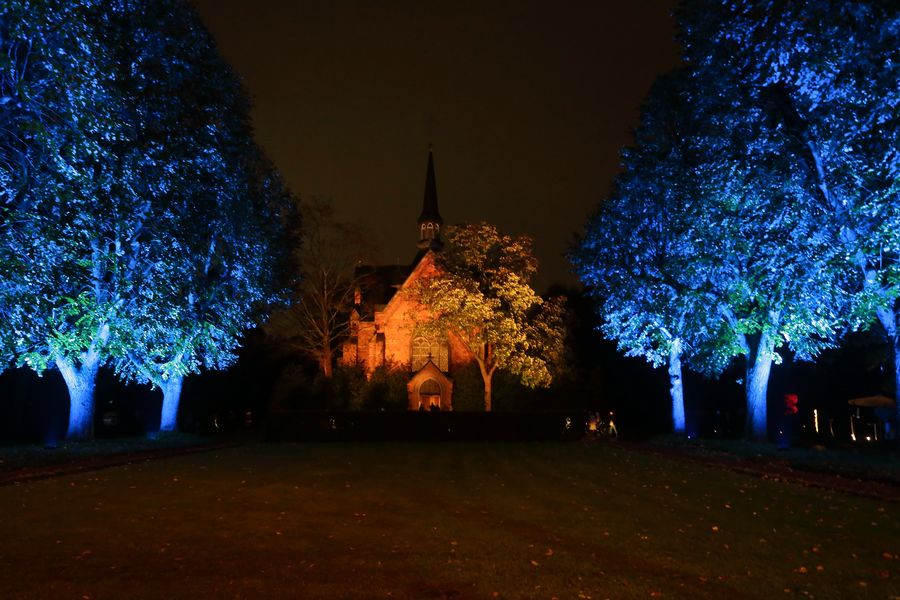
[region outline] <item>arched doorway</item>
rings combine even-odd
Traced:
[[[418,392],[421,403],[421,407],[425,410],[440,410],[441,406],[441,385],[434,379],[428,379],[420,385]]]
[[[425,365],[416,373],[411,378],[407,384],[407,388],[410,410],[432,410],[449,411],[453,410],[452,401],[453,382],[429,359]]]

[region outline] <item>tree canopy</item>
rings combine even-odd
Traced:
[[[675,432],[684,433],[685,423],[681,360],[695,352],[715,328],[716,313],[709,310],[710,298],[708,282],[709,258],[701,242],[703,220],[702,199],[689,168],[697,162],[693,149],[683,137],[692,129],[685,91],[687,73],[679,71],[657,81],[642,110],[641,125],[635,132],[635,144],[623,152],[623,170],[609,199],[600,206],[569,258],[603,315],[602,331],[628,356],[642,356],[655,366],[668,365],[671,386],[672,416]]]
[[[681,16],[687,58],[697,81],[709,87],[700,101],[717,106],[709,123],[728,134],[731,162],[740,169],[718,168],[717,186],[734,182],[744,186],[748,194],[780,198],[769,211],[755,214],[754,250],[761,243],[788,249],[784,261],[759,263],[767,277],[758,280],[775,293],[769,305],[771,338],[788,340],[800,357],[811,357],[842,328],[869,324],[876,315],[896,347],[896,290],[888,274],[896,263],[892,233],[882,226],[894,222],[897,209],[897,165],[900,9],[894,4],[881,2],[844,3],[839,6],[823,0],[800,3],[747,0],[740,2],[684,1]],[[790,279],[771,281],[771,273],[790,274]]]
[[[92,436],[94,380],[99,366],[114,360],[123,376],[150,380],[193,371],[201,355],[210,368],[227,365],[240,331],[250,324],[253,303],[270,298],[284,196],[276,175],[252,142],[248,102],[237,78],[219,56],[193,10],[183,0],[164,0],[152,3],[41,0],[36,2],[11,0],[0,12],[4,61],[0,63],[2,131],[0,135],[4,235],[0,268],[9,273],[2,293],[13,343],[8,356],[41,372],[52,365],[60,369],[70,391],[69,438]]]
[[[772,363],[779,363],[778,347],[786,345],[800,358],[814,358],[822,349],[836,343],[842,328],[868,322],[877,315],[891,338],[896,325],[893,267],[896,229],[889,230],[897,203],[898,11],[883,2],[845,3],[836,11],[830,2],[785,3],[762,0],[685,0],[678,13],[686,65],[658,81],[645,104],[633,147],[624,152],[624,169],[609,200],[601,206],[572,255],[582,280],[592,286],[605,320],[604,331],[626,350],[660,364],[677,338],[694,368],[716,375],[737,355],[747,358],[747,434],[758,439],[766,436],[766,384]]]
[[[436,256],[436,276],[424,278],[412,292],[429,313],[431,319],[419,325],[419,332],[426,337],[455,336],[473,356],[479,367],[484,384],[484,407],[491,411],[491,383],[494,375],[499,368],[517,376],[525,386],[534,387],[549,385],[563,352],[563,302],[561,298],[542,299],[531,287],[531,279],[539,267],[531,251],[531,239],[525,236],[510,236],[502,234],[492,225],[482,223],[473,225],[451,226],[444,230],[444,247]]]

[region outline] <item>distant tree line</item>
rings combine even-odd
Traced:
[[[770,370],[782,360],[778,349],[787,348],[801,359],[813,359],[824,349],[837,345],[846,332],[879,326],[892,350],[896,387],[900,391],[900,72],[900,4],[876,0],[857,2],[749,0],[682,0],[677,15],[684,65],[657,80],[643,105],[633,144],[623,152],[622,172],[571,252],[571,260],[604,319],[602,331],[625,352],[669,369],[674,430],[685,431],[682,366],[717,376],[738,356],[746,362],[746,435],[758,439],[766,437],[766,395]]]
[[[163,392],[161,430],[174,429],[183,377],[202,369],[220,369],[234,363],[241,333],[255,323],[258,308],[276,300],[278,264],[292,204],[279,176],[252,140],[247,95],[191,7],[182,0],[145,2],[85,0],[7,0],[0,7],[0,303],[0,355],[5,365],[26,365],[40,374],[53,367],[61,372],[70,394],[68,439],[93,437],[94,385],[99,367],[109,365],[125,380],[152,384]]]

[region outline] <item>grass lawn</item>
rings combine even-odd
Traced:
[[[0,598],[477,598],[883,598],[900,598],[900,511],[895,504],[762,479],[610,445],[572,443],[448,444],[255,444],[0,487]]]

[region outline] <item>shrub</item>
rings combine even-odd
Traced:
[[[407,383],[411,376],[407,369],[390,365],[377,368],[367,382],[362,408],[366,410],[406,410],[408,406],[408,398]]]

